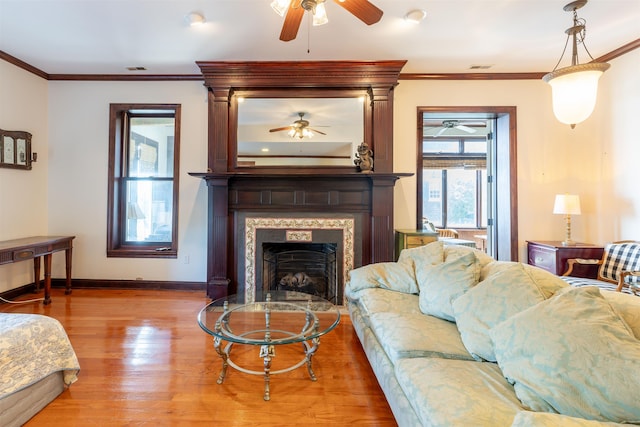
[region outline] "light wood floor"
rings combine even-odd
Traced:
[[[220,359],[213,347],[211,338],[197,325],[196,314],[208,301],[202,292],[74,289],[72,295],[65,297],[63,290],[53,289],[52,304],[0,305],[1,312],[46,314],[57,319],[64,325],[81,364],[79,380],[32,419],[26,426],[155,426],[330,425],[396,426],[394,419],[374,376],[347,315],[343,316],[337,328],[322,338],[320,347],[313,361],[317,382],[311,382],[305,367],[271,377],[271,402],[263,401],[263,380],[261,376],[245,374],[230,368],[223,385],[216,384],[221,365]],[[277,346],[274,364],[301,358],[300,346]],[[256,347],[233,347],[239,361],[262,363]]]

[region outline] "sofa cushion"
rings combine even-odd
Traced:
[[[395,366],[396,377],[423,426],[509,426],[522,406],[514,392],[513,388],[505,379],[496,364],[492,363],[433,358],[400,359]]]
[[[396,292],[378,288],[362,289],[356,294],[357,298],[357,303],[364,315],[369,315],[373,313],[386,312],[400,312],[408,314],[420,314],[418,295]]]
[[[535,411],[554,412],[572,416],[604,421],[640,423],[640,407],[638,399],[640,395],[640,341],[635,338],[629,327],[604,298],[597,287],[570,288],[554,297],[513,316],[494,328],[490,333],[495,345],[496,358],[506,377],[514,385],[517,395],[524,404]]]
[[[423,269],[425,273],[422,281],[418,283],[420,289],[419,300],[419,304],[420,308],[423,313],[451,321],[455,320],[452,306],[452,302],[461,295],[466,292],[478,283],[479,275],[479,267],[474,253],[468,253],[458,258]]]
[[[349,281],[348,288],[351,293],[356,292],[362,289],[374,287],[395,290],[401,292],[418,294],[418,290],[413,265],[407,262],[384,262],[371,264],[354,269],[349,272]]]
[[[550,297],[559,289],[568,285],[556,276],[541,269],[520,263],[511,262],[500,266],[497,272],[490,275],[483,281],[458,298],[453,303],[454,315],[464,343],[469,352],[479,360],[496,361],[489,331],[494,326],[515,314]]]
[[[427,357],[454,358],[458,359],[473,360],[472,356],[468,353],[463,344],[455,324],[435,317],[422,314],[407,314],[399,311],[397,312],[382,312],[370,314],[369,319],[370,326],[389,358],[393,363],[402,358]]]
[[[527,411],[521,411],[516,416],[511,426],[512,427],[556,427],[560,426],[565,427],[608,427],[617,426],[621,427],[628,426],[627,424],[604,422],[583,419],[559,414]]]

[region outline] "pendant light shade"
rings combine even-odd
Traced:
[[[553,71],[543,76],[543,80],[551,85],[552,91],[553,110],[556,117],[560,122],[574,126],[588,118],[594,110],[597,97],[598,81],[600,77],[611,65],[605,63],[599,63],[594,61],[586,47],[584,39],[585,35],[585,21],[578,18],[576,10],[584,6],[588,0],[578,0],[565,5],[564,10],[573,12],[573,26],[565,31],[567,35],[567,40],[561,57]],[[572,40],[572,52],[571,65],[563,68],[557,68],[561,61],[570,40]],[[579,64],[578,57],[578,44],[582,45],[593,62]]]
[[[559,121],[565,124],[574,125],[587,119],[591,114],[595,108],[599,78],[610,66],[606,63],[590,63],[566,67],[547,74],[542,79],[551,85],[552,89],[552,94],[553,110],[556,117]]]

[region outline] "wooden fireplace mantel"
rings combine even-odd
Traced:
[[[243,225],[238,223],[238,213],[267,212],[273,214],[279,213],[285,215],[299,214],[308,215],[343,214],[354,215],[361,219],[362,257],[355,267],[372,263],[394,260],[393,229],[393,188],[399,178],[414,175],[410,173],[379,174],[375,173],[293,174],[197,173],[188,174],[206,181],[208,192],[208,237],[207,294],[211,299],[238,292],[238,260],[243,246],[237,239],[236,230]]]
[[[236,224],[243,215],[266,212],[272,215],[328,215],[345,214],[357,218],[362,240],[362,256],[358,266],[375,262],[394,261],[393,190],[398,178],[412,174],[393,173],[393,97],[400,71],[407,61],[220,61],[216,62],[198,61],[208,93],[208,143],[207,172],[194,172],[189,175],[206,180],[208,191],[208,239],[207,294],[211,299],[238,292],[239,244],[235,238],[242,224]],[[321,97],[319,93],[330,93],[333,97],[352,96],[355,90],[366,95],[363,120],[364,141],[374,153],[375,164],[373,173],[358,173],[354,167],[240,168],[237,163],[237,93],[257,96],[266,91],[277,97]]]

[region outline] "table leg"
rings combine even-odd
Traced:
[[[317,379],[314,372],[312,368],[312,358],[316,351],[320,343],[320,338],[316,338],[312,340],[313,345],[311,347],[305,342],[305,353],[306,361],[308,372],[312,381],[316,381]]]
[[[44,255],[44,299],[43,304],[47,305],[51,303],[51,299],[50,295],[51,291],[51,276],[52,258],[52,254],[51,253]]]
[[[222,364],[222,369],[216,384],[222,384],[226,376],[228,365],[228,355],[221,346],[221,339],[216,337],[214,339],[214,347],[216,351],[222,359],[223,363]],[[230,352],[230,347],[229,350]]]
[[[265,402],[270,400],[270,371],[272,358],[275,357],[275,347],[272,345],[261,345],[260,356],[264,361],[264,377],[265,383],[264,398]]]
[[[34,277],[35,291],[39,293],[40,287],[40,275],[41,261],[40,257],[35,257],[33,258],[34,266]]]
[[[71,294],[71,282],[72,260],[72,249],[71,247],[65,250],[65,265],[66,273],[65,294],[67,295]]]

